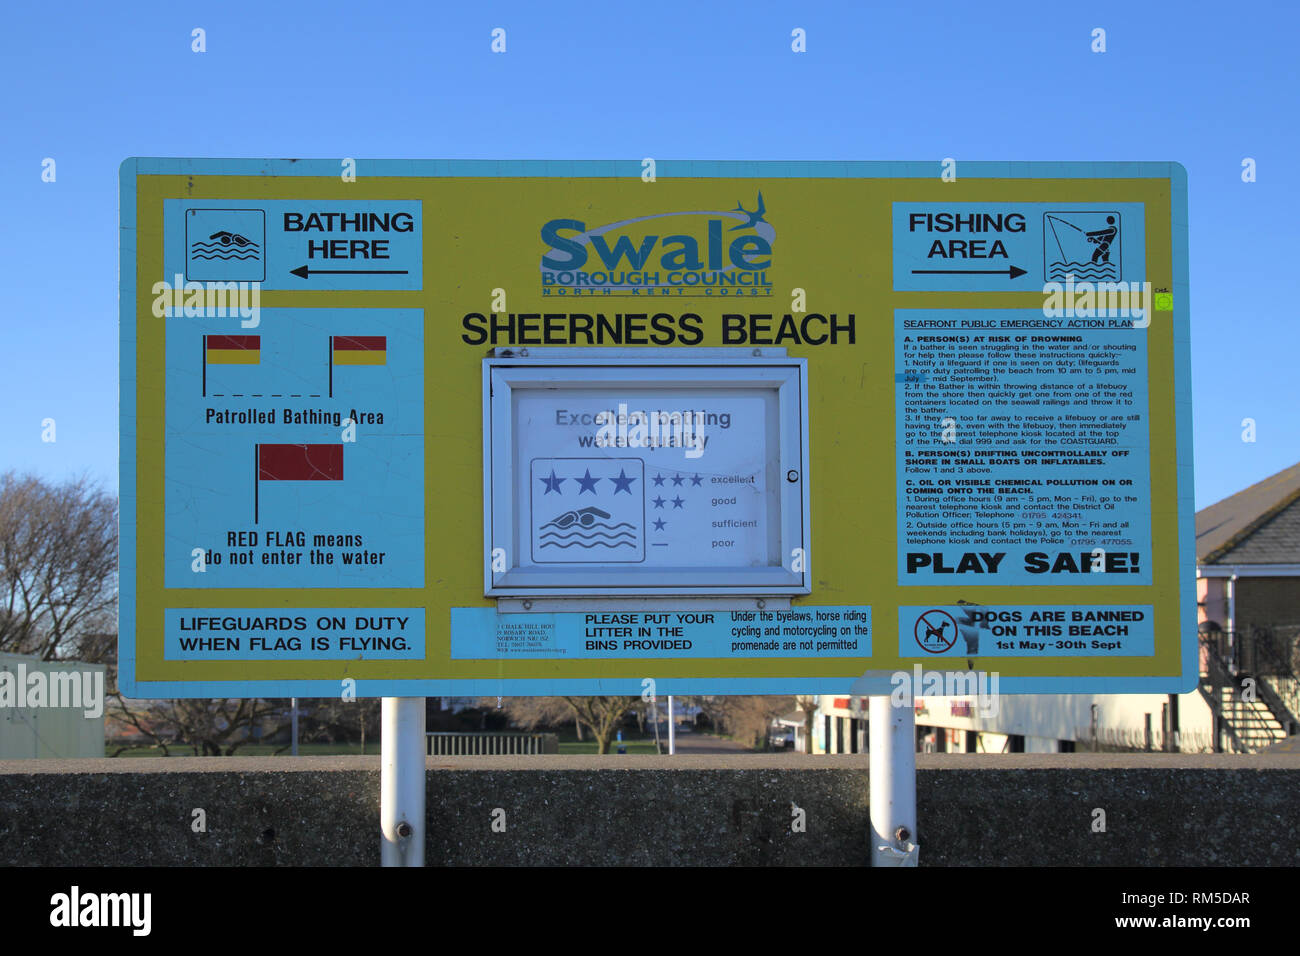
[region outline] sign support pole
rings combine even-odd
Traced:
[[[381,864],[385,867],[420,867],[424,866],[426,774],[425,697],[386,697],[382,699],[381,784]]]
[[[902,707],[893,706],[891,696],[870,696],[869,701],[869,770],[872,867],[916,866],[919,848],[915,843],[916,811],[915,714],[910,700]]]
[[[675,723],[674,702],[673,695],[668,695],[668,729],[669,755],[675,755]]]

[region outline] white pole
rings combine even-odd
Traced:
[[[671,755],[675,754],[675,731],[674,704],[673,695],[668,695],[668,731],[669,753]]]
[[[298,742],[299,744],[299,724],[298,719],[299,715],[298,704],[298,699],[295,697],[291,699],[291,733],[292,741],[291,754],[295,757],[299,755]]]
[[[878,867],[916,866],[918,849],[915,843],[916,814],[915,717],[910,698],[902,707],[893,707],[889,696],[870,696],[869,701],[869,772],[872,866]]]
[[[381,778],[381,864],[386,867],[422,867],[424,862],[425,828],[425,752],[425,698],[384,697],[382,701]]]

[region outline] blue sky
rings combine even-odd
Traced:
[[[83,473],[117,487],[117,166],[128,156],[513,158],[935,160],[1177,160],[1189,172],[1191,297],[1197,506],[1209,504],[1300,459],[1296,363],[1300,332],[1283,288],[1297,268],[1300,181],[1288,166],[1299,155],[1300,69],[1293,44],[1300,17],[1293,3],[955,3],[661,3],[655,4],[151,3],[13,7],[0,34],[0,168],[5,216],[0,252],[6,297],[0,387],[0,470],[33,471],[55,479]],[[792,54],[789,35],[796,26],[807,31],[807,54]],[[507,30],[507,54],[489,52],[492,28]],[[207,30],[207,53],[190,52],[192,28]],[[1240,180],[1244,157],[1258,161],[1258,181]],[[41,182],[43,158],[57,160],[57,182]],[[1107,53],[1091,53],[1091,31],[1107,32]],[[57,442],[40,441],[44,418],[57,421]],[[1242,442],[1242,419],[1257,422],[1257,442]]]

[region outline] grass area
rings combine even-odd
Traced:
[[[340,755],[360,755],[362,751],[359,743],[342,743],[338,744],[318,743],[301,743],[299,749],[300,756]],[[236,751],[235,756],[269,756],[276,755],[280,748],[274,745],[250,744],[242,746]],[[136,757],[143,758],[164,756],[161,750],[148,747],[138,747],[121,752],[120,757]],[[185,746],[169,748],[169,756],[191,757],[195,755],[192,748]],[[378,755],[380,751],[380,741],[367,739],[365,755]],[[116,748],[112,745],[107,745],[105,754],[112,754]],[[286,748],[281,755],[288,756],[289,752]]]
[[[557,731],[548,731],[556,733],[558,740],[558,748],[561,755],[597,754],[596,742],[591,737],[590,733],[585,733],[583,741],[579,741],[572,726],[567,726]],[[652,730],[648,736],[632,739],[632,730],[624,729],[624,738],[622,742],[628,754],[657,754]],[[617,755],[618,740],[613,740],[610,744],[609,755]],[[667,738],[663,737],[664,752],[667,752]]]
[[[561,738],[559,745],[559,754],[596,754],[597,746],[595,742],[589,739],[579,742],[574,739],[566,740]],[[623,740],[627,754],[656,754],[655,740],[651,738],[642,740]],[[617,755],[618,741],[611,742],[610,755]]]

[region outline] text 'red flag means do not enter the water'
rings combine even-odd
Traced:
[[[343,444],[257,444],[256,449],[255,524],[259,519],[258,488],[262,480],[293,481],[343,481]]]

